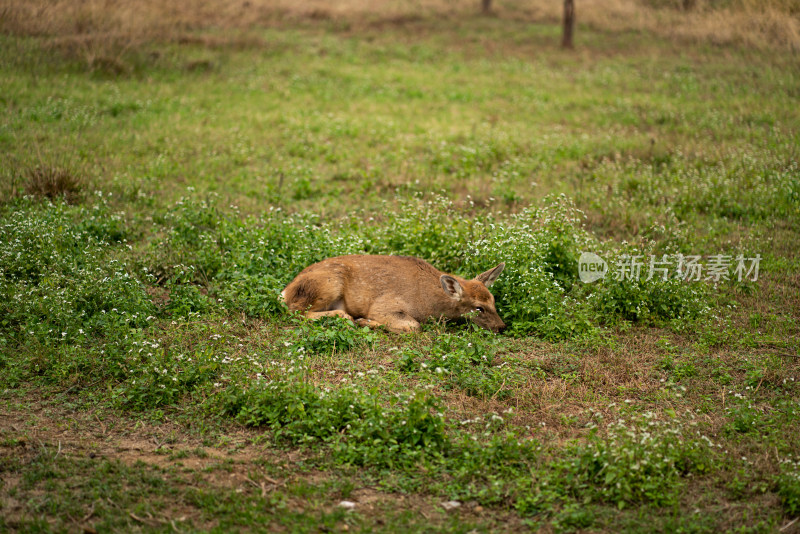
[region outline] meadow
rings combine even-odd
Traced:
[[[179,531],[404,532],[800,532],[800,72],[797,61],[797,6],[792,2],[613,2],[613,17],[588,1],[572,52],[560,50],[557,13],[540,3],[497,2],[489,17],[455,3],[290,3],[199,1],[183,12],[163,4],[116,1],[76,3],[0,1],[0,489],[0,530],[27,532]],[[508,329],[498,336],[466,322],[430,321],[417,336],[361,329],[339,318],[310,322],[288,313],[278,293],[302,268],[328,256],[365,253],[418,255],[443,270],[471,277],[504,261],[507,268],[491,288]],[[612,272],[594,284],[580,281],[578,261],[584,251],[602,256]],[[699,277],[676,276],[681,259],[699,255],[705,269]],[[633,258],[643,263],[641,277],[614,275]],[[669,272],[646,276],[651,258]]]

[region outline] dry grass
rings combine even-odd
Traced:
[[[72,202],[78,198],[83,188],[84,181],[80,176],[69,170],[58,166],[42,165],[27,170],[25,183],[24,184],[25,190],[28,195],[46,197],[52,199],[63,197],[68,202]]]
[[[435,19],[480,16],[480,1],[432,0],[397,1],[381,0],[307,0],[300,2],[289,0],[187,0],[179,3],[150,0],[0,0],[0,31],[16,35],[47,37],[52,42],[81,52],[90,64],[115,61],[127,50],[147,41],[174,41],[189,32],[200,29],[236,29],[293,24],[339,23],[341,27],[355,29],[377,23],[401,24]],[[604,31],[641,31],[685,42],[706,42],[769,49],[800,50],[800,0],[578,0],[577,13],[579,23]],[[561,15],[561,3],[553,0],[496,0],[492,7],[492,15],[501,19],[557,24]]]

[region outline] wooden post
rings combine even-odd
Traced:
[[[482,12],[485,16],[485,14],[489,14],[491,9],[491,4],[492,0],[481,0]]]
[[[573,37],[575,22],[575,11],[574,0],[564,0],[563,32],[562,48],[573,49]]]

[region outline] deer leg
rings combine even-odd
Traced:
[[[390,314],[377,316],[370,318],[360,318],[355,321],[358,326],[366,326],[373,329],[383,326],[389,331],[397,333],[411,333],[420,331],[420,323],[414,319],[404,314]]]

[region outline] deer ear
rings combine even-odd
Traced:
[[[494,268],[487,271],[478,275],[474,280],[481,282],[484,286],[489,287],[499,276],[502,272],[505,266],[504,262],[500,264]]]
[[[456,279],[451,276],[447,275],[441,275],[440,280],[441,285],[445,292],[448,296],[454,299],[461,299],[463,292],[462,286],[460,284]]]

